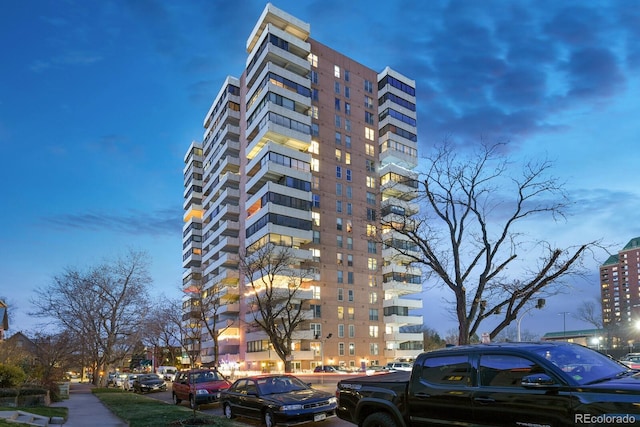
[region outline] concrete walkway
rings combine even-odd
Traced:
[[[54,403],[50,406],[59,407],[68,407],[68,420],[63,425],[66,427],[87,427],[91,426],[102,427],[126,427],[128,424],[112,413],[91,391],[94,385],[86,383],[80,383],[72,382],[70,388],[69,399]]]

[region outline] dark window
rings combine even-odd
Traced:
[[[479,372],[480,374],[480,382],[482,386],[497,387],[520,387],[521,383],[522,377],[530,374],[545,372],[542,368],[534,362],[521,357],[509,355],[489,355],[481,355]]]
[[[471,385],[470,366],[467,355],[452,355],[450,356],[445,356],[426,358],[423,363],[420,373],[422,379],[431,384],[443,385],[452,386],[450,385],[467,386]]]

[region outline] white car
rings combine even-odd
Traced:
[[[129,374],[124,373],[121,373],[117,374],[114,380],[114,383],[115,387],[122,388],[124,389],[129,376]]]
[[[130,374],[128,375],[123,387],[126,390],[133,390],[133,383],[137,377],[141,374],[133,373],[135,374]]]
[[[389,362],[384,368],[385,370],[392,371],[411,371],[412,369],[412,364],[405,362]]]

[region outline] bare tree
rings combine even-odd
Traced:
[[[148,314],[148,288],[151,282],[147,269],[148,263],[145,253],[130,250],[126,255],[90,268],[86,272],[73,268],[67,268],[61,275],[55,276],[51,284],[37,290],[36,295],[31,301],[38,310],[33,315],[50,319],[63,330],[67,330],[76,336],[84,336],[94,371],[94,383],[99,382],[96,373],[112,367],[123,360],[141,336],[140,322]]]
[[[412,258],[413,263],[423,267],[428,279],[435,279],[435,286],[444,286],[452,292],[455,317],[458,323],[458,344],[466,344],[476,334],[481,323],[490,316],[500,316],[498,324],[489,334],[491,339],[518,317],[518,313],[533,298],[543,298],[561,292],[562,278],[583,273],[582,260],[586,252],[599,242],[590,242],[563,249],[537,238],[528,243],[518,225],[524,227],[528,219],[546,214],[554,219],[562,218],[569,203],[558,179],[546,176],[552,165],[549,161],[526,162],[519,174],[512,173],[512,162],[501,154],[505,144],[483,145],[472,158],[460,158],[446,140],[428,159],[427,169],[420,179],[405,183],[414,187],[418,200],[423,202],[421,215],[414,217],[398,215],[392,220],[383,220],[383,228],[395,230],[408,238],[413,245],[392,245],[399,253]],[[524,257],[530,267],[518,267],[516,261]]]
[[[270,243],[241,257],[241,266],[242,272],[253,292],[253,296],[248,302],[255,324],[266,333],[274,350],[285,366],[285,372],[291,372],[291,360],[293,337],[294,333],[302,323],[308,320],[304,315],[301,293],[303,284],[310,278],[308,272],[293,255],[290,249]]]
[[[200,357],[207,356],[211,356],[211,360],[206,363],[216,366],[219,364],[220,351],[219,338],[232,324],[231,319],[225,319],[220,316],[221,308],[225,305],[239,302],[239,295],[234,294],[227,292],[226,284],[222,283],[216,283],[206,288],[201,285],[197,285],[183,291],[190,308],[189,312],[190,324],[184,332],[195,337],[195,329],[199,329],[198,346],[200,350]],[[213,341],[211,354],[202,355],[204,339]]]
[[[597,329],[603,329],[602,309],[601,302],[598,298],[593,300],[585,300],[577,307],[576,314],[573,316],[577,319],[588,323],[592,325]]]

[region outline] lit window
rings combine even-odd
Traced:
[[[351,157],[350,153],[345,153],[345,164],[349,165],[350,163],[351,165]]]
[[[340,66],[334,65],[334,77],[339,78],[340,78],[341,74]]]
[[[376,226],[369,224],[367,224],[366,228],[367,232],[367,236],[375,236],[376,234]]]
[[[377,338],[379,334],[379,327],[374,325],[370,325],[369,328],[369,336],[373,338]]]
[[[375,156],[375,149],[374,145],[370,144],[366,143],[368,144],[365,144],[365,151],[366,155],[373,156]]]
[[[371,128],[365,127],[365,137],[367,140],[374,141],[375,135],[374,130]]]
[[[337,259],[337,265],[343,265],[343,254],[341,253],[337,253],[336,256],[337,256],[336,261]]]
[[[312,217],[313,225],[316,226],[320,226],[320,213],[316,212],[312,212]]]
[[[340,149],[336,149],[335,152],[335,158],[337,162],[341,162],[342,160],[342,151]]]
[[[338,319],[340,320],[344,319],[344,307],[340,306],[337,309],[338,315]]]
[[[308,150],[311,153],[315,154],[319,154],[319,143],[316,141],[314,141],[312,140]]]
[[[376,186],[376,180],[374,177],[368,176],[366,178],[366,187],[369,188],[375,188]]]
[[[320,299],[321,297],[321,288],[318,286],[311,286],[310,288],[312,292],[312,298],[315,299]]]
[[[346,223],[346,229],[347,233],[351,233],[352,231],[352,222],[351,220],[347,220]]]
[[[314,262],[320,262],[321,253],[319,249],[311,249],[312,257]]]
[[[354,356],[355,354],[355,343],[349,343],[349,354],[350,356]]]
[[[311,161],[310,166],[311,164],[311,170],[315,172],[319,172],[320,168],[319,167],[319,159],[312,158]]]
[[[317,67],[318,65],[318,56],[312,53],[310,53],[307,58],[309,63],[314,67]]]
[[[317,120],[319,116],[319,108],[316,106],[312,106],[310,110],[310,114],[312,118]]]
[[[368,260],[367,265],[369,270],[373,271],[377,270],[377,259],[373,258],[368,258]]]
[[[347,311],[347,315],[349,320],[354,320],[355,316],[355,309],[353,307],[349,307]]]
[[[378,300],[378,294],[375,292],[371,292],[369,296],[369,303],[372,304],[376,304]]]

